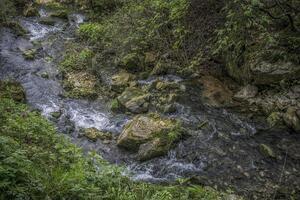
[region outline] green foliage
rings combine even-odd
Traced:
[[[14,1],[8,0],[1,0],[0,3],[0,24],[9,21],[12,17],[16,15],[16,8],[14,3],[12,2]]]
[[[143,71],[153,67],[154,63],[149,64],[145,62],[145,55],[149,52],[153,52],[158,56],[156,60],[157,62],[162,59],[167,59],[165,55],[170,54],[171,59],[181,62],[180,55],[181,57],[180,49],[186,33],[183,23],[183,17],[185,16],[189,4],[187,0],[163,1],[162,0],[148,1],[144,0],[139,2],[131,0],[122,3],[123,6],[117,9],[109,15],[102,16],[97,22],[84,24],[81,25],[78,31],[79,37],[90,44],[97,46],[99,57],[98,62],[100,66],[119,66],[127,68],[128,59],[132,65],[134,71]]]
[[[117,99],[113,99],[111,102],[110,109],[111,107],[111,110],[115,112],[119,110],[120,109],[120,105],[118,100]]]
[[[225,199],[227,195],[218,193],[208,188],[197,187],[175,186],[162,186],[133,182],[123,175],[124,169],[107,163],[101,157],[95,153],[89,153],[89,155],[83,155],[80,149],[70,143],[70,141],[62,135],[58,134],[53,126],[36,112],[30,112],[26,105],[14,102],[10,97],[12,95],[0,96],[0,199],[81,199],[132,200],[161,200],[172,199],[176,200],[193,199],[206,199],[210,200],[221,199]]]
[[[81,70],[89,68],[92,64],[92,60],[94,53],[90,49],[86,48],[81,50],[74,48],[70,48],[70,52],[67,52],[67,53],[64,58],[64,60],[60,63],[60,67],[62,71],[66,71]]]
[[[96,23],[86,23],[81,25],[77,32],[79,37],[83,39],[85,39],[92,43],[95,43],[101,39],[101,37],[105,31],[104,26],[100,24]]]
[[[271,62],[277,62],[281,61],[288,62],[300,63],[300,58],[298,53],[300,44],[299,35],[300,19],[299,14],[294,10],[300,6],[299,1],[289,0],[284,2],[276,1],[257,0],[243,1],[243,2],[235,0],[228,3],[224,10],[227,13],[225,26],[218,31],[218,35],[216,47],[216,53],[222,53],[225,57],[230,54],[234,56],[229,58],[235,61],[237,66],[242,66],[246,62],[250,62],[254,59],[260,59],[267,60]]]

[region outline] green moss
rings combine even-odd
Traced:
[[[113,112],[115,112],[119,111],[121,107],[120,106],[119,101],[116,99],[115,99],[111,101],[111,103],[110,107]]]
[[[36,8],[32,6],[29,6],[24,10],[23,15],[26,17],[30,17],[39,16],[39,12],[38,12],[37,8]]]
[[[3,98],[7,98],[15,100],[13,101],[21,102],[25,102],[25,92],[23,88],[20,83],[9,81],[0,81],[0,99]]]
[[[125,69],[133,71],[141,71],[139,70],[143,69],[143,60],[142,56],[137,53],[130,53],[121,58],[120,64],[125,68]]]
[[[64,59],[59,65],[61,70],[67,72],[69,72],[75,70],[81,70],[86,69],[92,65],[92,60],[94,53],[90,49],[86,48],[85,48],[81,50],[73,49],[65,55]]]
[[[261,144],[259,147],[260,151],[263,155],[267,157],[276,158],[274,151],[273,152],[272,148],[265,144]]]
[[[91,42],[98,42],[102,39],[104,31],[105,31],[105,26],[101,24],[97,23],[86,23],[81,25],[80,26],[78,30],[77,29],[77,34],[81,39],[90,41]]]
[[[47,3],[43,3],[43,0],[38,0],[42,2],[39,2],[44,5],[47,8],[55,10],[61,10],[66,9],[66,6],[63,4],[59,2],[55,1],[48,1]]]

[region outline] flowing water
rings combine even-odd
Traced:
[[[71,14],[68,21],[57,19],[54,26],[40,24],[38,18],[19,18],[20,23],[30,32],[26,37],[18,37],[5,27],[0,30],[0,80],[12,79],[20,82],[26,90],[27,102],[33,109],[40,110],[43,115],[55,123],[59,131],[66,134],[75,143],[87,150],[95,150],[102,154],[104,158],[113,163],[125,165],[131,173],[132,179],[153,182],[168,182],[182,177],[191,178],[191,182],[223,188],[231,187],[240,193],[252,198],[256,196],[260,198],[269,193],[288,193],[294,190],[299,191],[300,181],[300,156],[299,135],[293,134],[286,130],[268,130],[263,122],[255,122],[240,114],[234,114],[230,111],[222,109],[211,109],[193,101],[193,97],[199,95],[200,91],[187,84],[190,99],[178,105],[178,112],[167,117],[180,119],[188,129],[190,136],[181,142],[165,156],[141,163],[136,161],[133,154],[118,148],[114,142],[105,145],[100,141],[92,142],[84,138],[78,137],[78,133],[81,128],[88,128],[92,127],[111,132],[117,136],[131,116],[111,113],[107,106],[106,102],[99,100],[95,101],[79,100],[63,97],[64,90],[61,84],[61,78],[56,64],[61,60],[65,42],[74,40],[74,32],[80,23],[84,22],[84,16],[80,14]],[[260,153],[258,146],[263,143],[269,145],[277,155],[277,159],[267,158]],[[163,77],[156,77],[138,81],[139,84],[150,84],[158,78],[172,82],[184,82],[185,80],[175,76],[167,76]],[[33,60],[25,60],[21,51],[32,48],[37,48],[37,57]],[[51,112],[60,111],[62,115],[58,120],[51,118]],[[208,122],[206,128],[200,130],[197,125],[204,122]],[[48,16],[49,12],[41,8],[40,13],[42,17]],[[43,73],[48,73],[49,78],[42,78]]]

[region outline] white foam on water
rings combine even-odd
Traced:
[[[57,27],[52,27],[45,25],[39,24],[38,22],[32,21],[27,21],[23,20],[22,23],[24,26],[29,32],[31,37],[30,38],[31,42],[32,40],[36,40],[44,37],[49,33],[55,32],[61,30],[61,28]]]
[[[46,117],[48,117],[52,114],[50,113],[57,112],[60,110],[60,107],[52,101],[50,101],[50,104],[39,104],[38,106],[42,112],[42,115]]]
[[[77,127],[84,128],[95,128],[101,130],[105,128],[109,125],[110,121],[108,116],[106,114],[99,112],[95,110],[91,107],[81,107],[81,104],[78,104],[73,102],[69,105],[68,112],[70,116],[70,120],[75,123]]]
[[[47,11],[46,10],[42,8],[42,9],[39,10],[39,15],[42,17],[47,17],[48,15]]]
[[[83,23],[85,19],[85,16],[81,14],[73,14],[69,17],[71,17],[71,23],[75,24],[76,27],[80,27],[78,26]]]

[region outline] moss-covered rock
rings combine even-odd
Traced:
[[[122,92],[125,88],[129,86],[131,81],[132,81],[136,78],[135,77],[134,75],[129,73],[125,71],[122,71],[117,74],[115,74],[112,78],[111,89],[114,91],[118,92]]]
[[[145,92],[138,88],[132,87],[130,87],[126,89],[117,99],[121,106],[122,106],[127,110],[133,113],[137,113],[136,114],[140,113],[144,113],[148,111],[150,96],[150,94]]]
[[[93,141],[97,141],[97,139],[104,140],[111,140],[112,138],[112,137],[111,133],[104,132],[97,130],[99,129],[93,128],[87,128],[82,131],[83,133],[81,134],[90,140]]]
[[[286,112],[283,116],[284,121],[288,127],[292,128],[292,129],[298,133],[300,133],[300,119],[298,115],[297,116],[297,112],[296,108],[290,107],[289,107]]]
[[[180,134],[180,127],[177,121],[172,120],[168,119],[164,119],[157,115],[154,114],[145,116],[140,115],[135,117],[132,121],[127,124],[118,139],[117,144],[122,147],[135,152],[138,152],[138,160],[147,160],[157,156],[164,155],[171,147],[174,142],[179,138]]]
[[[124,68],[130,71],[141,71],[139,70],[143,69],[143,58],[140,54],[136,53],[132,53],[128,54],[121,58],[120,65]]]
[[[60,111],[55,111],[57,112],[52,112],[51,115],[54,119],[59,119],[62,114],[62,112]]]
[[[274,152],[272,148],[265,144],[260,144],[259,149],[262,154],[267,157],[275,158],[276,157]]]
[[[53,13],[50,14],[50,17],[55,17],[63,19],[68,19],[68,11],[64,10],[61,10],[57,11]]]
[[[169,149],[168,145],[159,138],[154,138],[154,139],[146,143],[141,145],[138,152],[137,158],[141,161],[145,161],[153,158],[156,157],[165,155],[168,151]]]
[[[54,26],[56,22],[55,19],[54,19],[51,17],[43,17],[39,19],[39,23],[51,26]]]
[[[91,74],[84,72],[71,72],[66,74],[66,78],[64,82],[64,84],[65,88],[69,90],[67,95],[78,98],[84,97],[88,98],[93,99],[97,98],[98,96],[96,89],[96,83],[97,81],[95,76]]]
[[[0,81],[0,98],[9,98],[15,100],[13,101],[21,102],[25,102],[26,98],[24,89],[23,88],[20,83],[15,82],[11,81]]]

